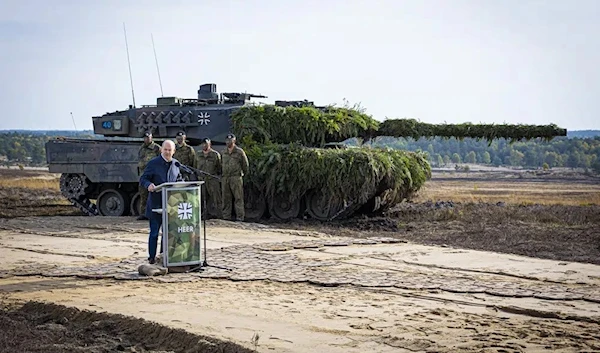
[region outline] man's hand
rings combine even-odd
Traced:
[[[148,191],[151,192],[153,192],[155,188],[155,186],[152,182],[148,187]]]

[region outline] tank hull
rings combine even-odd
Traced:
[[[105,139],[86,140],[70,139],[57,139],[46,142],[46,154],[50,173],[61,173],[60,186],[62,195],[74,205],[87,215],[123,216],[139,214],[139,207],[135,201],[139,200],[138,189],[137,156],[140,142],[134,141],[117,141]]]
[[[138,216],[140,212],[138,185],[137,154],[142,141],[122,141],[106,139],[57,139],[46,142],[46,151],[50,173],[61,173],[60,184],[61,192],[65,198],[87,215],[92,216]],[[304,155],[300,158],[285,153],[277,165],[271,165],[265,173],[256,173],[259,164],[264,164],[268,155],[250,155],[252,173],[244,178],[244,195],[245,219],[251,221],[269,218],[286,221],[296,218],[310,218],[326,221],[346,218],[356,214],[368,214],[379,213],[403,200],[407,195],[397,195],[392,188],[394,183],[384,178],[378,181],[368,190],[363,190],[361,199],[356,199],[351,197],[337,198],[336,194],[326,193],[321,186],[304,186],[299,193],[292,195],[287,190],[273,191],[269,180],[277,177],[273,172],[286,164],[286,168],[294,168],[293,163],[303,163],[302,158],[313,160],[313,155]],[[212,217],[218,215],[217,210],[208,207]],[[215,146],[216,150],[221,150],[223,146]],[[423,168],[424,173],[428,174],[427,168]],[[200,147],[195,147],[198,153]]]

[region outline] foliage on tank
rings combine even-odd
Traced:
[[[263,105],[259,106],[244,106],[232,114],[233,128],[238,139],[242,140],[249,135],[253,140],[261,144],[272,143],[286,144],[291,143],[297,143],[309,147],[320,147],[329,142],[337,142],[356,137],[366,138],[372,135],[377,129],[379,122],[368,115],[352,109],[331,107],[320,109],[313,107],[281,107],[270,105]]]
[[[301,146],[296,144],[282,145],[271,144],[262,146],[256,144],[245,148],[251,164],[250,173],[246,179],[257,187],[264,193],[268,200],[277,194],[284,194],[293,201],[299,199],[312,189],[327,195],[358,204],[363,204],[382,191],[388,189],[388,202],[395,204],[417,192],[431,175],[431,169],[424,155],[420,153],[387,149],[375,148],[324,149]]]
[[[491,124],[432,124],[420,122],[414,119],[391,119],[380,122],[374,119],[369,115],[353,109],[333,107],[316,108],[311,106],[303,107],[280,107],[269,105],[247,106],[240,109],[232,115],[233,127],[240,139],[250,135],[254,141],[261,143],[296,143],[311,147],[320,147],[329,142],[338,142],[357,137],[366,140],[379,136],[400,137],[418,139],[422,137],[467,138],[484,139],[490,141],[501,138],[508,139],[512,142],[524,139],[542,138],[545,142],[557,136],[566,136],[566,130],[555,125]]]
[[[410,137],[416,140],[422,137],[429,137],[457,138],[461,140],[465,138],[484,139],[490,142],[496,139],[504,138],[512,142],[524,139],[529,140],[536,138],[541,138],[546,142],[557,136],[566,136],[566,129],[563,129],[553,124],[547,125],[541,125],[503,124],[499,125],[493,124],[473,124],[469,123],[457,124],[433,124],[423,123],[413,119],[391,119],[382,122],[378,128],[377,135],[381,136],[402,137]]]

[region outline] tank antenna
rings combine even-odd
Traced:
[[[70,112],[71,117],[75,128],[76,131],[77,129],[73,115],[73,114],[74,113]]]
[[[126,31],[125,24],[124,22],[123,25],[125,40],[127,55],[129,71],[130,81],[131,86],[133,103],[133,107],[135,107],[135,99],[133,83],[131,69],[129,53],[128,46]]]
[[[161,93],[161,97],[164,97],[162,85],[161,78],[160,74],[158,61],[154,43],[153,35],[151,32],[151,36],[153,48],[155,59],[156,66],[158,75],[159,82]]]

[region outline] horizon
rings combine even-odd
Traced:
[[[6,118],[0,122],[0,130],[91,130],[93,116],[127,108],[132,99],[123,23],[126,27],[136,106],[154,104],[161,95],[151,34],[154,40],[164,95],[193,99],[200,84],[216,83],[218,92],[248,92],[269,96],[256,102],[272,103],[276,100],[309,100],[318,105],[358,103],[376,120],[412,118],[431,124],[449,123],[557,125],[570,131],[600,129],[600,72],[596,67],[600,57],[600,42],[588,40],[600,31],[600,1],[580,0],[573,6],[561,1],[507,0],[502,2],[461,0],[424,2],[383,0],[379,2],[328,0],[327,4],[313,0],[278,2],[271,0],[256,2],[208,1],[200,3],[187,0],[166,3],[156,0],[148,0],[142,5],[111,0],[95,3],[58,0],[54,2],[5,0],[0,7],[0,45],[8,55],[2,56],[0,68],[3,84],[0,99]]]
[[[96,135],[102,136],[102,134],[98,134],[94,133],[93,129],[80,129],[76,130],[72,129],[49,129],[51,130],[45,129],[21,129],[17,128],[15,129],[0,129],[0,133],[5,132],[56,132],[60,131],[69,132],[90,132]],[[577,130],[567,130],[567,134],[575,132],[598,132],[600,135],[600,129],[579,129]],[[557,136],[554,138],[564,137],[566,136]],[[396,138],[405,138],[403,137],[393,137]],[[427,137],[422,137],[425,138]]]

